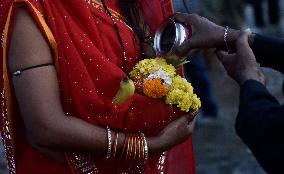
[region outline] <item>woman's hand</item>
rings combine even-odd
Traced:
[[[147,139],[148,143],[149,151],[151,153],[156,153],[165,151],[173,147],[174,146],[179,144],[185,141],[193,132],[196,120],[196,116],[197,112],[191,112],[181,117],[167,125],[160,133],[157,137],[152,137]]]

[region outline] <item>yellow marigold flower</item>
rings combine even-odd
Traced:
[[[174,66],[167,64],[166,60],[162,58],[156,58],[154,59],[146,59],[142,60],[136,64],[132,71],[129,74],[131,78],[134,78],[141,75],[144,76],[148,75],[157,71],[161,68],[167,73],[168,73],[171,78],[175,76],[176,74],[176,70]]]
[[[177,77],[173,78],[173,82],[170,90],[166,96],[166,103],[169,104],[175,104],[183,111],[187,112],[190,110],[197,110],[201,107],[201,103],[199,98],[193,93],[193,88],[190,83],[188,83],[185,79],[180,77],[181,76],[175,76]]]
[[[191,95],[192,98],[191,98],[193,102],[192,101],[191,109],[194,110],[198,110],[201,106],[201,102],[197,95],[195,93],[192,97]]]
[[[154,78],[156,79],[146,80],[145,80],[143,88],[143,91],[146,96],[153,98],[161,98],[165,96],[166,96],[167,92],[169,91],[169,87],[163,83],[163,81],[159,78]]]
[[[173,79],[173,82],[171,88],[174,89],[180,89],[187,92],[192,93],[193,93],[193,88],[189,82],[185,79],[179,76],[175,76]]]

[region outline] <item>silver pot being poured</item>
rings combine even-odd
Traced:
[[[180,23],[176,22],[172,19],[167,19],[158,29],[155,35],[154,42],[154,48],[157,55],[157,56],[174,55],[178,47],[188,39],[190,38],[191,34],[191,28]]]

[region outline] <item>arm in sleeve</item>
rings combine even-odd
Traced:
[[[265,86],[258,82],[253,80],[248,80],[241,86],[239,111],[236,122],[236,129],[237,133],[247,146],[248,146],[264,169],[269,173],[279,173],[279,171],[283,171],[282,162],[283,164],[284,146],[284,140],[283,136],[284,128],[284,106],[281,106],[278,102],[267,90]]]
[[[252,48],[257,60],[261,65],[261,66],[268,67],[272,68],[281,72],[284,73],[284,64],[282,64],[282,61],[284,57],[284,39],[274,38],[267,37],[257,34],[256,34],[254,38],[254,42],[253,43]]]

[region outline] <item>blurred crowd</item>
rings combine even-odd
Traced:
[[[199,14],[220,25],[226,26],[227,25],[233,28],[239,28],[247,26],[252,27],[258,31],[255,32],[263,32],[265,28],[269,28],[277,31],[273,34],[283,34],[280,27],[281,17],[281,4],[284,1],[278,0],[217,0],[213,1],[209,0],[176,0],[177,4],[179,3],[181,7],[177,8],[179,12],[181,8],[185,7],[186,11],[182,10],[184,12],[198,13]],[[246,13],[248,9],[252,9],[252,14],[253,22],[248,24],[246,18]]]

